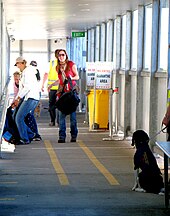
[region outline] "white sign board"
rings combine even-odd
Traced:
[[[95,62],[86,62],[86,83],[87,87],[94,87],[94,83],[95,75],[96,66]]]
[[[96,62],[96,71],[95,75],[96,85],[96,89],[111,89],[111,76],[113,68],[113,63],[111,62]]]

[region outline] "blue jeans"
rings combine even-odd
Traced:
[[[24,142],[30,142],[30,140],[34,137],[35,133],[26,125],[25,121],[25,117],[26,117],[28,113],[33,114],[35,109],[38,104],[39,101],[31,98],[30,98],[27,100],[22,102],[16,114],[15,119],[16,124],[21,138]],[[34,116],[33,115],[34,123],[37,126]]]
[[[59,139],[65,140],[66,136],[66,115],[64,114],[60,111],[58,111],[59,113]],[[77,125],[76,112],[74,112],[70,114],[70,129],[71,137],[76,139],[77,137],[78,132]]]

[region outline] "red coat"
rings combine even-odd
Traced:
[[[75,76],[74,71],[73,73],[72,68],[75,63],[71,61],[68,61],[67,66],[68,69],[69,67],[69,70],[65,72],[66,77],[69,78],[71,77],[69,76],[74,77]],[[58,73],[58,77],[60,81],[60,87],[63,86],[64,86],[64,85],[62,77],[62,73]],[[64,89],[65,92],[68,91],[72,90],[71,89],[70,83],[68,83],[67,86],[68,87]],[[72,85],[75,86],[76,85],[76,81],[74,80],[72,80]]]

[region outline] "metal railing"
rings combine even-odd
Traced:
[[[6,117],[6,114],[7,108],[9,104],[9,99],[8,88],[10,80],[9,78],[0,97],[0,142],[1,144],[3,130]]]

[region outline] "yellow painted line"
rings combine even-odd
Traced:
[[[0,201],[11,201],[15,200],[15,198],[0,198]]]
[[[108,181],[111,185],[119,185],[119,183],[115,178],[104,166],[95,156],[92,152],[83,142],[79,140],[79,142],[78,143],[81,148],[86,154],[91,161],[96,167],[104,176]]]
[[[56,154],[50,142],[51,141],[45,140],[44,139],[44,143],[47,151],[49,155],[53,166],[56,172],[59,179],[61,185],[69,185],[69,182],[67,177],[59,161],[59,159],[58,159]]]

